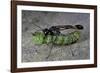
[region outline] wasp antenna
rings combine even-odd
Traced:
[[[41,29],[43,28],[39,26],[35,24],[34,23],[35,26]]]
[[[84,29],[85,28],[81,25],[75,25],[76,28],[80,30]]]

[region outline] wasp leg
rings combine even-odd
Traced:
[[[50,49],[47,57],[46,58],[47,60],[50,56],[53,48],[53,44],[51,44],[51,48]]]
[[[74,56],[75,56],[74,52],[70,46],[71,55]]]

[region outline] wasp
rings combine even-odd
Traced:
[[[52,43],[56,45],[67,45],[77,42],[78,39],[79,41],[80,35],[80,31],[78,31],[83,29],[83,26],[81,25],[74,25],[76,26],[68,25],[62,25],[64,26],[58,25],[60,26],[53,26],[49,28],[46,28],[41,31],[40,31],[33,33],[33,37],[31,38],[33,38],[33,42],[36,44],[48,44]],[[65,30],[66,29],[75,29],[75,31],[68,34],[63,34],[59,31]]]

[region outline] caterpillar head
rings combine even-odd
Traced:
[[[81,25],[75,25],[76,28],[80,30],[84,29],[85,28]]]

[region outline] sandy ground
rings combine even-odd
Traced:
[[[86,13],[67,13],[53,12],[31,11],[24,11],[26,10],[22,11],[22,62],[31,62],[48,61],[71,60],[76,60],[89,59],[90,57],[90,52],[89,41],[90,19],[89,20],[90,15]],[[33,33],[38,30],[42,30],[38,27],[41,27],[42,29],[55,25],[77,25],[75,24],[79,24],[84,26],[84,30],[81,31],[81,36],[80,40],[76,43],[70,45],[62,46],[55,46],[54,44],[50,55],[47,59],[46,56],[47,58],[49,51],[50,53],[50,49],[52,45],[51,44],[49,45],[43,44],[45,45],[35,45],[32,41],[32,34],[30,33]],[[67,33],[67,30],[66,31]]]

